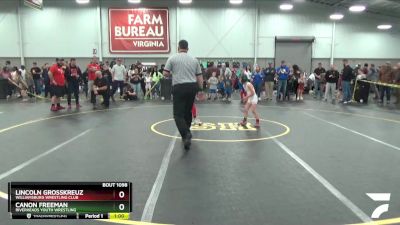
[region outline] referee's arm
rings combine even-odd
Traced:
[[[167,77],[171,76],[172,64],[170,60],[171,59],[168,59],[165,65],[163,72],[164,77]]]

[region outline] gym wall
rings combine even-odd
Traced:
[[[178,40],[184,38],[189,41],[191,54],[199,58],[206,59],[210,58],[227,59],[243,58],[253,62],[256,56],[259,64],[263,65],[270,59],[275,57],[275,36],[315,36],[312,55],[312,64],[318,61],[324,61],[328,66],[331,53],[332,31],[333,22],[327,17],[334,9],[312,3],[297,3],[291,12],[283,12],[279,10],[279,1],[246,0],[244,4],[239,6],[233,6],[224,0],[194,0],[192,5],[186,6],[178,5],[176,0],[158,0],[146,1],[141,5],[128,4],[126,0],[100,0],[101,18],[102,55],[104,59],[118,57],[122,57],[130,63],[137,60],[162,63],[170,54],[122,55],[109,54],[108,31],[108,8],[151,7],[169,7],[171,55],[176,51]],[[93,48],[98,48],[99,43],[97,0],[93,0],[87,5],[77,5],[74,0],[44,0],[44,10],[35,10],[22,5],[22,1],[16,0],[0,0],[0,29],[2,33],[0,40],[0,65],[4,63],[5,59],[11,59],[14,64],[20,64],[18,21],[17,7],[20,3],[21,24],[23,39],[23,47],[27,65],[34,61],[43,62],[52,62],[55,57],[77,57],[83,65],[87,63],[92,55]],[[358,15],[345,13],[345,19],[336,23],[334,58],[337,65],[341,64],[340,59],[345,58],[354,59],[357,63],[390,61],[395,62],[400,60],[400,33],[398,29],[400,24],[398,19],[382,17],[365,13]],[[387,31],[380,31],[375,28],[379,23],[389,21],[394,25],[394,29]],[[257,19],[258,25],[257,31],[255,25]]]

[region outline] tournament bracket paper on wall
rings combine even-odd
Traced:
[[[109,8],[109,47],[111,53],[125,53],[142,54],[169,53],[170,51],[169,34],[169,13],[167,8],[148,8],[126,9],[117,9]]]

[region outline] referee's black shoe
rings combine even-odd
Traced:
[[[183,142],[184,142],[184,146],[185,150],[189,150],[191,146],[191,144],[192,134],[190,133],[188,133],[184,139]]]

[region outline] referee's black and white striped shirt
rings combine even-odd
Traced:
[[[193,83],[197,82],[196,76],[198,76],[202,75],[202,73],[200,65],[197,59],[184,52],[180,52],[170,57],[167,62],[165,66],[164,70],[171,73],[172,75],[172,85],[187,83]]]

